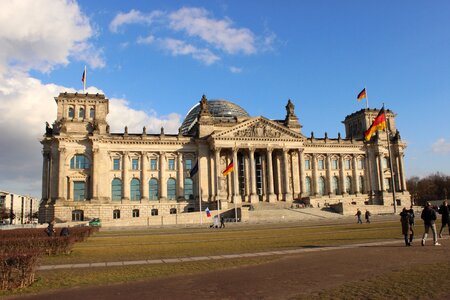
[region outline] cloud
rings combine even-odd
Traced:
[[[68,64],[71,57],[80,60],[85,60],[90,57],[94,57],[86,61],[94,68],[104,66],[102,53],[87,41],[94,33],[87,17],[82,14],[77,3],[73,1],[62,1],[44,0],[28,1],[15,0],[11,1],[0,1],[0,43],[1,47],[0,56],[0,74],[4,74],[9,67],[13,67],[18,71],[26,71],[33,69],[44,72],[50,72],[55,65]],[[79,48],[85,50],[80,53]]]
[[[137,43],[140,44],[150,44],[154,42],[155,41],[155,37],[152,35],[150,35],[146,37],[141,37],[141,36],[137,38]]]
[[[221,59],[214,54],[208,49],[200,49],[190,44],[187,44],[183,41],[170,38],[166,39],[160,40],[160,45],[164,48],[170,51],[173,56],[186,55],[192,55],[193,58],[202,62],[206,64],[206,65],[210,65]]]
[[[240,73],[242,72],[242,68],[237,67],[233,66],[232,66],[228,69],[233,73]]]
[[[160,11],[153,11],[149,14],[145,14],[139,11],[133,9],[127,13],[118,13],[111,22],[109,26],[110,31],[115,33],[118,32],[119,28],[120,27],[127,24],[144,24],[151,25],[154,19],[164,14]]]
[[[436,141],[436,142],[432,144],[432,151],[435,153],[442,154],[446,154],[450,153],[450,142],[448,142],[443,138],[441,138]]]

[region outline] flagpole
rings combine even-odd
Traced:
[[[396,197],[395,188],[395,179],[394,181],[395,175],[393,169],[392,154],[390,144],[390,129],[389,131],[390,124],[389,120],[386,114],[386,120],[387,124],[386,128],[386,132],[388,147],[388,151],[391,177],[391,188],[392,192],[394,209],[394,213],[398,212],[397,211]],[[383,104],[383,109],[384,107],[384,102]]]
[[[86,81],[87,77],[86,66],[85,64],[84,70],[84,74],[83,87],[83,93],[85,92],[86,88]]]
[[[366,86],[364,87],[366,88],[364,88],[366,92],[366,109],[368,109],[368,92]]]
[[[200,168],[200,163],[199,154],[197,157],[198,173],[197,180],[198,184],[198,188],[199,206],[200,218],[200,222],[201,226],[203,224],[202,219],[203,210],[202,212],[201,194],[201,190],[200,179],[201,175]]]

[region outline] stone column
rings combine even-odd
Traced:
[[[184,171],[183,162],[183,156],[181,152],[178,152],[177,155],[177,181],[176,179],[177,185],[177,199],[180,200],[184,200],[184,182],[183,169]]]
[[[305,182],[306,178],[305,173],[305,164],[304,155],[304,151],[303,149],[299,149],[299,154],[300,160],[299,158],[300,164],[299,162],[300,174],[300,184],[301,188],[300,193],[301,193],[301,197],[305,197]]]
[[[298,198],[300,195],[300,188],[299,161],[299,157],[298,152],[293,150],[291,153],[291,158],[292,164],[291,162],[292,168],[292,193],[294,198]]]
[[[339,162],[340,166],[339,170],[340,178],[340,190],[342,195],[346,195],[345,183],[344,168],[344,156],[341,154],[339,158]]]
[[[240,198],[238,179],[238,158],[237,156],[238,150],[239,149],[235,148],[233,150],[233,159],[234,171],[232,172],[233,180],[234,191],[233,198],[233,203],[241,203],[242,201],[241,196]]]
[[[94,148],[93,150],[92,148],[92,159],[91,166],[92,174],[92,178],[91,183],[92,181],[91,192],[92,197],[91,200],[93,202],[98,202],[99,199],[98,194],[98,190],[99,170],[100,166],[99,157],[99,150],[98,148]]]
[[[129,154],[128,152],[124,152],[122,156],[123,163],[122,164],[123,169],[122,172],[122,181],[123,193],[122,197],[123,197],[122,201],[129,201],[130,199],[130,189],[129,170]]]
[[[283,158],[284,172],[283,177],[284,175],[284,182],[283,180],[284,186],[284,200],[287,202],[292,202],[293,200],[292,194],[290,189],[289,180],[289,149],[283,149]]]
[[[365,158],[365,170],[364,174],[365,182],[364,187],[365,185],[365,190],[364,192],[368,194],[373,190],[372,186],[371,173],[371,166],[370,161],[368,153]]]
[[[313,176],[312,181],[313,186],[312,187],[312,193],[315,197],[316,196],[319,194],[318,185],[318,178],[317,159],[317,154],[314,154],[312,157],[312,168],[313,166],[312,174]]]
[[[326,176],[327,190],[329,195],[333,194],[332,193],[331,169],[330,156],[331,155],[327,154],[325,160],[326,158]]]
[[[357,160],[355,155],[353,155],[352,160],[352,173],[353,181],[352,179],[353,191],[351,191],[355,194],[357,194],[360,192],[359,190],[357,174]]]
[[[46,151],[42,151],[43,156],[43,160],[42,177],[42,200],[46,201],[50,198],[49,191],[49,179],[50,181],[49,174],[49,173],[50,153]]]
[[[165,152],[160,152],[159,160],[160,174],[160,179],[159,177],[160,183],[160,194],[159,192],[160,197],[160,201],[166,201],[167,199],[167,190],[166,171],[166,156]]]
[[[251,185],[250,202],[253,203],[257,203],[259,202],[259,198],[256,192],[256,177],[255,158],[254,156],[255,152],[255,148],[250,148],[249,151],[250,169],[249,167],[251,181]]]
[[[401,179],[401,189],[402,191],[406,191],[407,190],[406,179],[404,171],[404,165],[403,154],[401,153],[399,153],[399,171]]]
[[[282,185],[281,178],[282,180],[281,169],[282,171],[281,162],[281,158],[278,150],[275,155],[276,169],[276,175],[277,175],[274,181],[276,187],[275,191],[276,189],[277,200],[280,201],[282,200]]]
[[[378,177],[379,189],[381,192],[385,191],[384,180],[384,175],[382,161],[382,156],[381,154],[377,154],[376,156],[377,164],[377,173]]]
[[[251,202],[251,178],[250,180],[248,179],[252,177],[251,176],[250,159],[249,154],[247,155],[243,155],[244,163],[245,184],[244,188],[246,194],[242,195],[247,202]]]
[[[149,198],[149,180],[148,176],[149,172],[149,159],[147,153],[148,152],[142,151],[141,154],[141,187],[142,191],[141,196],[142,194],[142,200],[147,201]]]
[[[65,167],[66,149],[64,148],[59,148],[59,155],[58,168],[59,166],[58,173],[58,197],[57,195],[58,200],[62,200],[62,201],[66,200],[65,193],[65,188],[66,176]]]
[[[219,187],[220,181],[221,172],[220,169],[220,154],[221,148],[215,148],[215,173],[216,177],[215,184],[216,182],[215,191],[215,199],[216,201],[220,200],[220,185]]]
[[[268,182],[268,200],[271,204],[272,203],[276,202],[276,196],[274,193],[274,182],[273,169],[273,165],[272,158],[273,150],[272,148],[268,148],[267,151],[267,162]]]

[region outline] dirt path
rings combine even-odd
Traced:
[[[235,269],[191,275],[105,286],[73,289],[46,294],[24,297],[20,299],[62,299],[66,300],[73,299],[214,299],[285,299],[301,297],[313,292],[338,286],[349,281],[366,279],[389,272],[402,269],[409,265],[419,265],[450,261],[450,239],[441,240],[442,247],[434,247],[429,240],[427,246],[422,247],[417,243],[412,247],[405,247],[401,241],[395,244],[297,254],[282,257],[272,262],[261,265],[245,267]],[[443,298],[450,295],[450,291]]]

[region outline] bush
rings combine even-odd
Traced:
[[[1,288],[2,290],[25,287],[33,283],[35,277],[35,273],[38,263],[39,258],[43,251],[36,249],[34,250],[10,253],[6,252],[0,252],[0,272]]]

